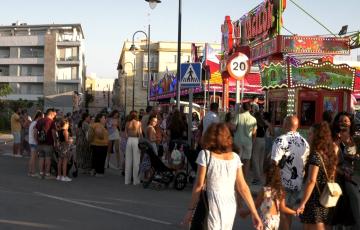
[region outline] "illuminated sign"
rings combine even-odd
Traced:
[[[346,55],[350,54],[350,39],[348,38],[324,37],[312,36],[282,36],[281,47],[282,47],[281,51],[287,53],[307,53],[323,54],[342,55],[346,54]]]
[[[272,63],[268,66],[264,66],[261,70],[261,84],[263,88],[263,89],[276,88],[286,87],[288,86],[286,70],[285,66],[284,66],[279,63],[277,64]]]
[[[274,6],[272,2],[273,1],[267,0],[257,7],[251,12],[247,15],[244,21],[246,30],[246,39],[249,40],[253,39],[256,37],[265,33],[267,34],[269,30],[273,27],[273,16]]]
[[[272,54],[276,53],[279,51],[278,42],[278,37],[274,37],[276,38],[271,39],[260,44],[256,46],[251,48],[250,53],[251,60],[255,61],[256,60],[267,57]]]
[[[355,69],[350,67],[345,64],[338,65],[334,65],[329,62],[327,62],[320,64],[316,64],[311,62],[307,62],[297,67],[291,65],[291,74],[290,83],[292,87],[324,88],[335,90],[340,89],[353,90],[355,74]]]

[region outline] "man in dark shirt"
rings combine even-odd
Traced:
[[[39,161],[40,175],[41,177],[45,176],[45,178],[50,178],[50,173],[51,159],[53,155],[54,139],[56,131],[54,119],[56,117],[56,113],[54,109],[47,109],[45,116],[45,117],[39,120],[36,125],[36,133],[38,133],[42,131],[42,129],[45,133],[45,140],[41,141],[38,136],[38,143]],[[44,165],[45,167],[45,175],[44,172]]]

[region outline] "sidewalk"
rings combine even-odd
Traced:
[[[9,142],[12,142],[13,140],[13,136],[12,134],[8,134],[0,133],[0,144],[5,144]]]

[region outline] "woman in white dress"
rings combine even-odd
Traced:
[[[251,213],[254,226],[255,229],[262,229],[262,223],[255,206],[249,188],[244,179],[241,167],[242,163],[238,155],[232,151],[233,142],[232,137],[227,125],[223,123],[217,123],[210,126],[202,138],[203,147],[207,150],[201,150],[197,159],[198,166],[198,172],[197,179],[194,185],[191,201],[183,221],[184,226],[191,223],[192,216],[199,198],[200,193],[204,185],[206,186],[209,206],[209,211],[207,219],[207,230],[232,230],[237,208],[236,195],[237,191],[246,203]],[[206,182],[204,183],[207,165],[208,167],[206,178]]]

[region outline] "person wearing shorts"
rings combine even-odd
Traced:
[[[305,170],[305,165],[306,165],[310,150],[308,142],[297,132],[299,125],[299,120],[296,115],[285,117],[283,125],[284,134],[276,138],[272,147],[271,158],[274,164],[281,168],[281,181],[286,193],[286,203],[289,208],[294,208],[301,194]],[[280,220],[280,229],[285,230],[291,229],[292,222],[292,218],[290,215],[281,213]]]
[[[237,115],[234,124],[236,128],[234,135],[234,144],[241,149],[240,150],[241,161],[243,162],[243,165],[244,176],[246,179],[249,174],[250,166],[250,162],[252,151],[253,144],[256,138],[257,122],[255,118],[250,113],[250,103],[245,103],[242,108],[243,112]]]
[[[16,157],[20,157],[23,155],[20,155],[19,150],[20,152],[21,136],[21,126],[20,117],[21,109],[19,108],[17,108],[11,117],[11,131],[14,139],[13,140],[13,156]]]
[[[29,168],[28,175],[33,177],[36,176],[35,167],[38,156],[37,145],[37,141],[35,136],[36,134],[34,131],[36,125],[38,120],[42,118],[43,118],[43,113],[40,111],[38,111],[35,116],[29,127],[29,137],[28,142],[29,140],[30,150],[31,154],[29,162]]]
[[[38,140],[39,164],[40,172],[40,176],[43,177],[45,175],[46,178],[50,178],[50,173],[51,159],[53,156],[54,150],[53,145],[54,147],[54,137],[56,130],[55,123],[53,119],[57,116],[55,110],[50,108],[46,111],[45,116],[45,117],[39,120],[38,121],[35,127],[35,133],[39,131],[44,130],[46,134],[45,141],[41,142],[42,141]],[[45,173],[44,175],[44,171],[45,169]]]

